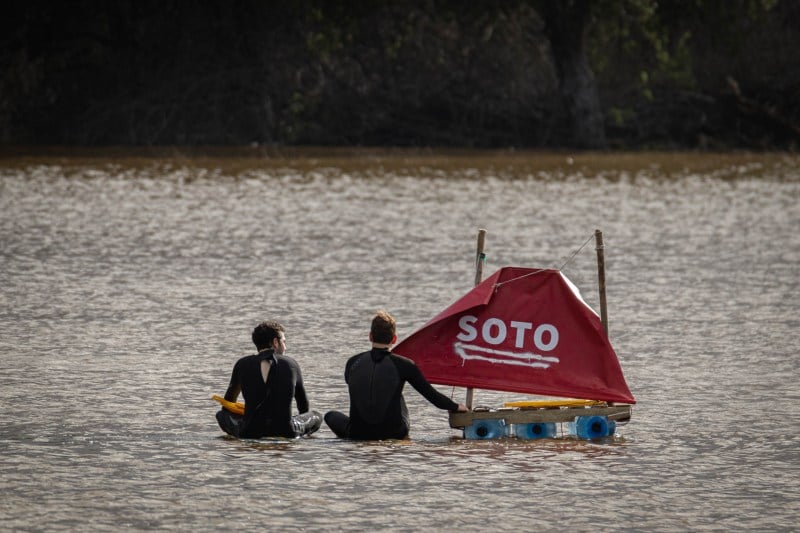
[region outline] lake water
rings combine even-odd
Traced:
[[[526,152],[300,151],[219,150],[202,154],[109,151],[6,154],[0,159],[0,481],[0,528],[11,531],[106,530],[545,530],[791,530],[800,524],[800,317],[800,156],[783,154],[583,154]],[[472,287],[477,229],[487,228],[487,275],[503,265],[561,267],[597,309],[596,259],[593,242],[581,248],[597,227],[605,234],[610,337],[637,403],[631,420],[611,442],[544,440],[467,441],[409,386],[405,393],[413,420],[408,441],[365,443],[337,440],[326,426],[309,439],[240,441],[224,438],[215,421],[211,394],[224,392],[234,360],[253,351],[248,337],[256,322],[274,316],[287,327],[288,353],[300,362],[313,409],[348,409],[343,367],[348,356],[366,349],[369,319],[383,307],[395,314],[402,339]],[[476,404],[494,406],[526,396],[476,390]],[[463,403],[464,389],[437,388]]]

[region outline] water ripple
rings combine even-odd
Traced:
[[[797,291],[800,275],[800,176],[796,156],[778,154],[684,155],[442,154],[358,157],[354,158],[162,159],[7,161],[0,168],[0,383],[3,498],[0,517],[8,530],[144,529],[165,530],[273,529],[347,530],[624,529],[661,531],[795,528],[800,509],[797,389],[799,339]],[[561,266],[597,226],[605,231],[611,336],[637,403],[632,422],[609,441],[463,441],[444,416],[409,389],[406,393],[414,424],[409,442],[360,443],[336,440],[326,427],[307,440],[238,441],[220,436],[209,395],[223,391],[235,358],[250,352],[249,332],[255,322],[271,315],[286,323],[289,351],[300,361],[314,409],[347,409],[347,395],[342,375],[345,359],[366,345],[366,326],[373,310],[386,307],[396,314],[402,338],[469,289],[474,275],[474,240],[477,227],[489,228],[487,273],[502,265]],[[564,268],[596,307],[594,251],[586,248]],[[509,395],[479,390],[477,403],[497,406]],[[464,391],[439,388],[459,399]]]

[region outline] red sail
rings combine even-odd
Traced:
[[[616,355],[608,340],[599,317],[582,299],[574,285],[559,271],[512,267],[503,267],[395,347],[394,352],[414,360],[428,380],[437,384],[554,396],[631,403],[635,401],[626,383]]]

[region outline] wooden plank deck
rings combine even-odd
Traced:
[[[537,408],[533,409],[521,408],[503,408],[482,410],[480,409],[463,413],[450,413],[449,418],[450,427],[460,429],[472,425],[476,420],[495,419],[503,419],[508,424],[542,423],[553,422],[571,422],[578,416],[605,416],[608,420],[620,423],[627,422],[631,417],[632,405],[605,405],[601,406],[555,408]]]

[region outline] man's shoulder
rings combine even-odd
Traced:
[[[372,352],[370,350],[366,350],[368,351],[361,352],[354,355],[349,358],[348,361],[353,361],[359,358],[360,357],[367,355],[368,355]]]
[[[365,357],[370,357],[371,351],[364,351],[366,352],[361,352],[350,357],[347,359],[345,367],[346,373],[350,369],[355,365],[356,365],[358,361]],[[359,366],[364,363],[358,363]]]
[[[389,351],[388,354],[388,358],[392,360],[396,363],[405,366],[409,365],[412,366],[416,366],[416,363],[412,360],[408,358]],[[372,350],[369,350],[356,354],[350,357],[347,362],[351,363],[363,357],[371,357]]]
[[[242,356],[237,360],[236,365],[245,364],[249,361],[253,360],[256,356],[258,354],[250,354],[248,355]]]
[[[394,353],[390,353],[389,360],[391,360],[398,372],[405,379],[412,379],[422,374],[414,361],[406,357]]]
[[[277,355],[276,353],[275,358],[278,363],[279,364],[283,362],[293,367],[299,368],[299,364],[293,357],[285,355]]]
[[[416,366],[416,363],[412,360],[404,356],[397,354],[393,352],[390,352],[390,356],[391,356],[393,360],[401,364],[406,365]]]

